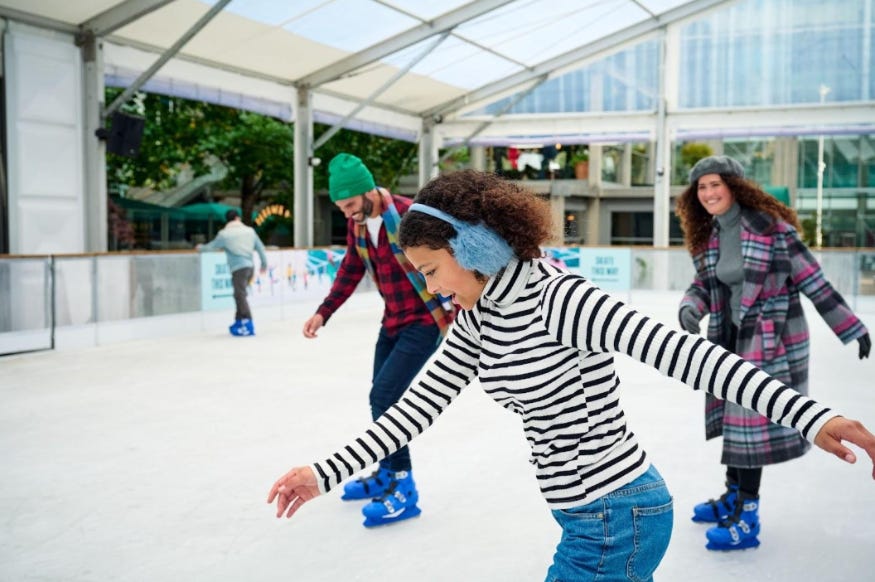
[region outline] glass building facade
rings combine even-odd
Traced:
[[[702,110],[808,106],[823,102],[872,107],[871,125],[830,128],[823,137],[822,221],[825,246],[875,246],[875,0],[742,0],[681,26],[679,41],[676,111],[687,114]],[[542,84],[512,107],[505,115],[610,112],[655,112],[657,105],[660,62],[658,40],[649,39]],[[750,178],[775,191],[786,190],[805,227],[813,228],[818,192],[819,137],[814,132],[822,120],[801,118],[799,127],[774,130],[775,135],[763,135],[763,127],[737,132],[738,138],[699,130],[694,140],[740,161]],[[627,186],[653,186],[653,143],[602,143],[602,180],[619,183],[617,170],[625,148],[631,149],[631,178]],[[681,151],[691,138],[673,143],[671,183],[684,184],[690,168]],[[641,228],[624,228],[636,241],[649,239],[647,217],[615,217]],[[515,98],[511,96],[473,113],[498,114]],[[672,216],[672,241],[678,243],[675,220]],[[780,168],[789,161],[796,164],[795,171]]]
[[[871,101],[875,95],[875,0],[746,0],[687,24],[681,31],[678,96],[680,108],[750,107],[818,103],[821,84],[829,87],[828,101],[833,102]],[[582,68],[546,82],[514,106],[508,114],[541,113],[569,113],[603,111],[647,111],[655,109],[659,70],[657,41],[647,40]],[[511,96],[481,109],[480,113],[497,113],[510,101]]]

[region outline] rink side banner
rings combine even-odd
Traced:
[[[265,305],[283,302],[298,301],[302,299],[322,299],[328,294],[340,263],[346,252],[345,248],[324,249],[267,251],[269,264],[267,274],[256,273],[256,277],[249,289],[251,305]]]
[[[233,290],[231,275],[224,252],[205,252],[200,254],[201,262],[201,302],[203,310],[234,309]]]
[[[250,306],[270,305],[310,298],[318,299],[327,295],[345,253],[345,248],[304,250],[270,250],[266,252],[268,260],[267,270],[264,274],[258,270],[260,260],[257,254],[253,254],[255,269],[247,290]],[[224,252],[201,253],[201,290],[202,310],[234,309],[232,278]]]
[[[580,255],[578,247],[542,247],[543,254],[545,261],[555,266],[573,273],[580,273]]]
[[[580,273],[599,288],[608,291],[629,291],[631,287],[631,249],[625,248],[590,248],[584,247],[579,249],[580,255]]]

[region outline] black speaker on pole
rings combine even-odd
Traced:
[[[145,122],[144,118],[117,111],[112,114],[112,122],[107,139],[107,151],[114,154],[127,157],[137,157],[143,134]]]

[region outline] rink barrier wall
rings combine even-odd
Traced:
[[[233,317],[233,297],[224,254],[185,251],[20,256],[0,255],[0,355],[42,350],[78,348],[202,331],[217,331],[226,328]],[[688,253],[682,248],[658,249],[647,247],[545,247],[547,259],[586,276],[605,289],[625,296],[631,302],[636,291],[676,291],[678,299],[691,282],[694,272]],[[256,273],[249,285],[249,301],[259,320],[286,319],[295,307],[295,318],[308,303],[314,310],[328,292],[346,249],[342,247],[306,249],[268,249],[268,271],[262,274],[258,272],[259,259],[255,256]],[[831,283],[857,312],[875,312],[875,249],[824,249],[814,253]],[[366,277],[358,292],[375,292],[374,284]]]

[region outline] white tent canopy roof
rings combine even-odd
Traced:
[[[407,139],[415,140],[423,117],[439,114],[444,118],[525,88],[534,81],[555,75],[641,38],[667,24],[696,16],[728,2],[721,0],[446,0],[296,0],[232,0],[157,72],[144,88],[252,109],[293,120],[296,87],[312,88],[314,119],[333,124],[364,102],[367,106],[346,126]],[[103,40],[107,83],[127,86],[163,54],[218,2],[211,0],[0,0],[0,15],[60,31],[95,35]]]

